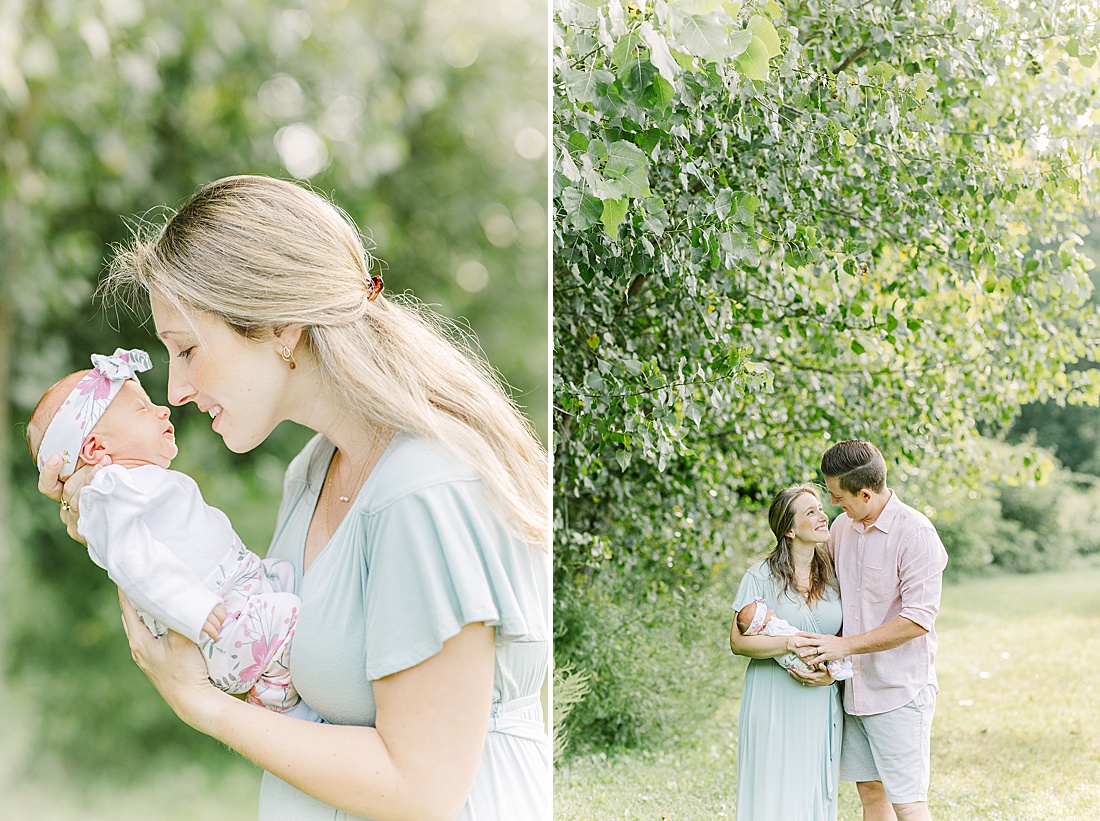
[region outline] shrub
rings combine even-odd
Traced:
[[[973,501],[968,501],[946,510],[943,515],[935,517],[934,524],[949,557],[945,578],[953,580],[982,571],[993,563],[993,547],[997,540],[1001,513],[1000,504],[994,495],[986,494]]]
[[[1089,555],[1100,552],[1100,482],[1090,481],[1091,477],[1078,474],[1073,476],[1074,484],[1069,485],[1068,492],[1063,493],[1058,502],[1058,518],[1062,530],[1077,552],[1083,555]]]
[[[730,619],[728,600],[708,578],[696,590],[684,584],[638,582],[653,577],[657,570],[640,570],[637,575],[598,574],[586,582],[558,587],[556,597],[555,656],[573,679],[586,675],[589,692],[570,708],[557,732],[573,754],[616,746],[655,745],[676,735],[689,733],[710,719],[729,688],[733,666],[727,643]]]
[[[1076,542],[1060,520],[1058,510],[1063,500],[1075,492],[1064,478],[1065,474],[1061,472],[1042,485],[1007,486],[1000,489],[1001,507],[1004,521],[993,547],[994,564],[1016,572],[1034,572],[1065,567],[1077,552]]]
[[[565,729],[565,720],[576,704],[582,702],[589,689],[590,673],[576,671],[573,665],[554,669],[553,706],[553,755],[555,763],[562,758],[568,745],[568,739]]]

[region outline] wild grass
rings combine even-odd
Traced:
[[[938,626],[940,645],[937,661],[940,689],[933,729],[930,805],[934,818],[950,821],[1083,821],[1100,818],[1100,687],[1094,682],[1100,638],[1100,567],[1094,563],[1061,572],[971,579],[946,586]],[[744,662],[726,653],[713,661],[729,667],[729,697],[711,719],[669,747],[612,755],[597,754],[570,760],[555,773],[555,821],[612,821],[644,818],[653,821],[700,821],[736,817],[736,727]],[[861,817],[854,785],[847,783],[841,787],[840,821],[857,821]],[[723,635],[729,625],[718,625],[714,629]]]

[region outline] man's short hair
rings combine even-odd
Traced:
[[[823,475],[837,479],[842,490],[854,495],[864,488],[880,493],[885,490],[887,473],[885,460],[877,448],[871,443],[861,440],[846,440],[832,445],[822,456],[820,468]]]

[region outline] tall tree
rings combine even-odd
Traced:
[[[958,490],[987,473],[1034,474],[1040,460],[1017,451],[1011,464],[999,463],[978,432],[982,425],[1001,430],[1024,403],[1042,396],[1096,403],[1100,372],[1073,364],[1093,358],[1098,339],[1086,259],[1080,251],[1080,206],[1095,195],[1096,26],[1088,2],[1062,4],[1054,16],[1037,5],[898,0],[892,4],[836,0],[793,2],[561,0],[555,14],[554,290],[556,597],[561,604],[580,600],[594,575],[630,573],[645,585],[678,570],[687,575],[737,554],[747,530],[733,525],[789,481],[814,479],[821,450],[839,437],[875,440],[895,466],[894,481]],[[587,613],[582,607],[558,611],[558,658],[582,668],[592,660],[572,655],[570,642]]]

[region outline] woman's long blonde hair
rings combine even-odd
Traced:
[[[486,363],[452,323],[408,297],[367,299],[374,261],[352,221],[326,198],[293,183],[260,176],[233,176],[205,185],[149,237],[138,231],[131,245],[118,251],[99,291],[127,302],[143,290],[185,315],[199,311],[218,317],[244,337],[254,339],[296,324],[304,327],[303,340],[319,366],[324,385],[366,421],[438,440],[475,468],[511,528],[527,542],[545,547],[548,531],[548,459],[531,426]]]

